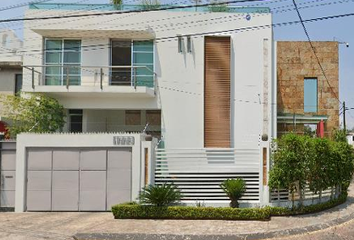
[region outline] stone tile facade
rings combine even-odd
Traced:
[[[328,83],[324,76],[309,43],[300,41],[279,41],[277,44],[277,83],[278,91],[277,96],[278,106],[278,114],[304,114],[304,78],[318,78],[318,112],[312,115],[327,115],[328,119],[325,123],[325,132],[328,137],[333,130],[339,128],[339,101],[336,99],[339,98],[339,67],[338,42],[313,42],[317,55],[322,65],[328,80]],[[278,134],[286,131],[293,130],[293,125],[278,124]],[[296,128],[297,131],[303,131],[303,125],[299,124]],[[311,115],[307,113],[304,115]]]

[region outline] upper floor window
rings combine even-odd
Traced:
[[[22,74],[15,74],[15,94],[18,94],[22,89],[22,78],[23,80]]]
[[[144,86],[153,87],[154,83],[153,81],[154,77],[154,54],[153,41],[131,41],[113,40],[112,43],[112,57],[111,55],[112,63],[111,61],[112,66],[116,66],[116,68],[112,68],[110,83],[112,85],[119,85]]]
[[[313,113],[317,112],[318,108],[318,82],[317,78],[305,78],[304,81],[304,112],[307,113]]]
[[[45,85],[66,85],[68,80],[70,85],[80,85],[81,81],[81,71],[80,67],[81,63],[81,40],[57,39],[45,39],[45,53],[44,60],[46,66],[45,69]]]

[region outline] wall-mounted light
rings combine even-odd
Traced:
[[[187,52],[190,53],[192,52],[192,47],[191,36],[187,36]]]

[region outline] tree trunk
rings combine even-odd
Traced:
[[[230,207],[233,208],[238,208],[239,206],[238,200],[232,199],[230,203]]]

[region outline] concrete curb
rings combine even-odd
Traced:
[[[151,234],[129,233],[78,233],[72,237],[76,240],[161,240],[226,240],[245,240],[243,239],[252,240],[263,239],[279,237],[284,237],[293,235],[297,235],[322,230],[347,222],[354,219],[354,213],[335,219],[331,220],[325,223],[317,224],[299,228],[287,229],[276,231],[272,231],[261,233],[252,233],[225,235],[190,235],[160,234]]]

